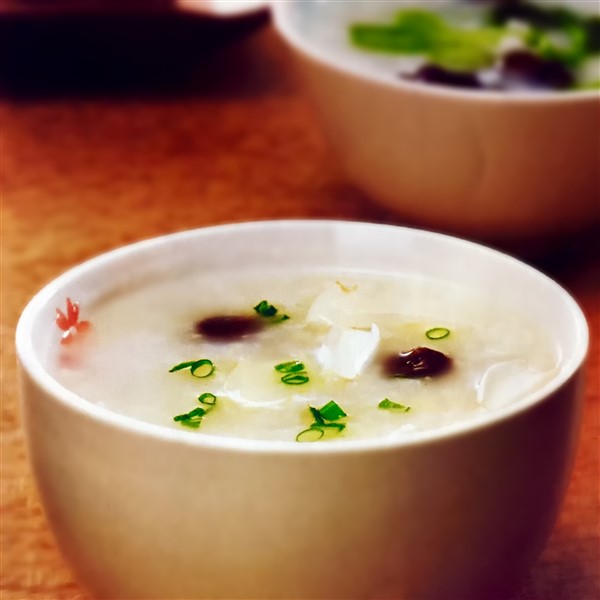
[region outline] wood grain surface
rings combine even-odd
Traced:
[[[106,250],[152,236],[219,223],[278,218],[332,218],[402,223],[401,219],[377,208],[347,184],[324,143],[291,69],[290,57],[268,24],[256,23],[253,32],[245,31],[224,44],[199,45],[198,55],[170,53],[147,68],[145,78],[137,70],[117,69],[119,76],[111,77],[114,64],[98,63],[98,48],[71,47],[103,72],[79,87],[80,69],[53,65],[53,56],[22,64],[13,56],[1,100],[2,370],[1,471],[1,564],[0,597],[4,600],[86,600],[90,597],[75,581],[56,548],[43,515],[27,464],[19,413],[13,337],[20,311],[37,290],[69,267]],[[539,266],[567,287],[581,304],[591,325],[592,343],[588,364],[582,437],[571,485],[553,536],[521,592],[513,600],[594,600],[600,598],[599,454],[600,334],[600,260],[593,236],[561,247]]]

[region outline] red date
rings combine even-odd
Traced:
[[[252,334],[256,333],[262,329],[264,325],[262,321],[256,317],[243,315],[226,315],[209,317],[195,323],[194,328],[196,332],[208,338],[219,340],[230,340],[239,339]]]
[[[383,365],[386,375],[391,377],[414,378],[421,378],[441,375],[447,372],[452,366],[452,359],[441,352],[425,347],[417,347],[405,352],[392,355],[385,358]]]

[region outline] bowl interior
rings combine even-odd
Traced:
[[[67,272],[38,293],[23,312],[17,331],[17,351],[22,366],[46,389],[62,401],[82,410],[104,418],[109,411],[96,407],[66,390],[53,379],[46,369],[49,354],[56,348],[57,332],[54,322],[56,307],[63,307],[67,297],[77,299],[83,307],[132,286],[189,271],[192,264],[205,273],[259,269],[276,272],[348,270],[384,274],[399,274],[436,279],[472,289],[492,297],[502,305],[517,310],[548,333],[552,343],[559,347],[560,367],[557,377],[536,393],[510,405],[495,415],[485,417],[482,422],[489,422],[520,410],[544,397],[563,382],[582,364],[587,348],[587,328],[585,319],[575,301],[557,284],[531,267],[496,251],[459,239],[414,229],[360,223],[284,221],[230,225],[185,232],[143,242],[119,249],[91,260]],[[145,427],[143,423],[112,415],[130,426]],[[464,429],[463,424],[448,428],[447,433]],[[194,436],[182,431],[181,436]]]

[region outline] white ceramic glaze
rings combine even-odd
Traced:
[[[311,30],[328,19],[330,27],[344,30],[354,15],[362,15],[365,3],[291,0],[273,3],[275,25],[296,56],[306,87],[324,131],[348,177],[370,197],[412,222],[448,231],[491,238],[543,238],[571,233],[600,220],[600,94],[596,91],[549,93],[512,93],[472,92],[395,80],[393,68],[389,73],[376,72],[337,48],[314,40]],[[391,14],[405,2],[390,0],[382,3],[384,14]]]
[[[49,522],[64,553],[81,582],[98,598],[119,599],[351,599],[482,598],[491,591],[506,593],[521,581],[539,554],[554,524],[566,486],[576,445],[581,402],[581,366],[586,353],[588,333],[584,317],[572,298],[553,281],[515,259],[469,242],[417,230],[361,223],[287,221],[231,225],[181,233],[133,245],[96,258],[66,273],[38,293],[23,312],[17,331],[23,412],[31,462]],[[322,444],[303,444],[214,438],[144,423],[103,409],[61,387],[44,369],[44,355],[54,338],[54,311],[68,296],[78,299],[83,307],[113,290],[189,265],[191,257],[200,257],[203,270],[265,266],[348,268],[389,273],[421,273],[474,286],[523,311],[549,332],[563,354],[559,376],[542,390],[477,423],[459,424],[412,437],[410,441],[364,440]]]
[[[241,17],[254,14],[258,12],[266,10],[268,6],[268,0],[176,0],[175,3],[178,9],[210,16],[221,18]]]

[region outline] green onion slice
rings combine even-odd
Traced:
[[[450,335],[450,330],[446,328],[440,327],[436,327],[428,330],[425,335],[429,339],[434,340],[438,340],[446,338]]]
[[[188,362],[183,362],[176,365],[172,367],[169,371],[170,373],[182,370],[189,368],[193,365],[194,365],[196,361],[186,361]]]
[[[215,395],[211,393],[203,393],[198,397],[198,401],[201,403],[213,407],[216,403],[217,399]]]
[[[324,421],[325,422],[320,410],[309,405],[309,409],[313,416],[316,424],[324,424]]]
[[[206,408],[202,407],[197,407],[187,413],[181,414],[174,417],[174,421],[178,422],[185,426],[197,429],[200,425],[204,416],[208,414],[209,411],[213,409],[217,399],[215,395],[211,393],[204,393],[198,396],[198,401],[206,406]]]
[[[404,405],[391,401],[387,398],[383,399],[378,405],[379,408],[386,410],[395,410],[399,412],[409,412],[411,409],[411,407]]]
[[[174,421],[179,422],[183,425],[193,428],[197,428],[200,426],[203,416],[206,415],[206,410],[200,407],[198,407],[187,413],[181,414],[174,417]]]
[[[288,373],[281,378],[282,382],[288,385],[302,385],[308,382],[310,378],[306,374],[302,373]]]
[[[274,367],[277,372],[285,374],[281,378],[282,382],[288,385],[301,385],[307,383],[309,379],[304,363],[295,360],[281,363]]]
[[[308,429],[301,431],[296,437],[296,441],[303,442],[317,441],[324,437],[327,431],[333,431],[340,433],[346,428],[346,424],[335,421],[341,418],[347,416],[338,404],[331,400],[320,409],[310,406],[308,407],[315,420]]]
[[[191,374],[196,377],[201,378],[205,378],[209,376],[214,372],[215,368],[213,363],[208,359],[202,359],[195,362],[191,367]]]
[[[331,401],[324,405],[319,411],[321,416],[324,420],[331,421],[335,421],[347,416],[347,415],[335,401],[331,400]]]
[[[280,314],[277,308],[266,300],[261,300],[257,305],[253,307],[254,311],[261,317],[268,319],[272,323],[279,323],[289,319],[290,317],[285,314]]]
[[[332,422],[327,422],[329,423],[324,423],[317,426],[326,429],[334,429],[338,431],[339,432],[343,431],[346,427],[346,424],[342,423]]]
[[[183,370],[189,368],[192,375],[198,378],[205,378],[211,375],[215,369],[214,365],[210,359],[200,359],[199,360],[182,362],[176,365],[169,370],[169,373]]]
[[[278,311],[276,307],[265,300],[262,300],[255,306],[253,308],[258,315],[262,317],[272,317],[276,315]]]
[[[324,430],[319,426],[311,426],[311,427],[300,432],[296,437],[296,442],[312,442],[320,440],[325,434]]]
[[[294,373],[298,372],[305,371],[305,366],[302,362],[298,361],[287,361],[289,362],[280,363],[274,367],[276,371],[286,373]]]

